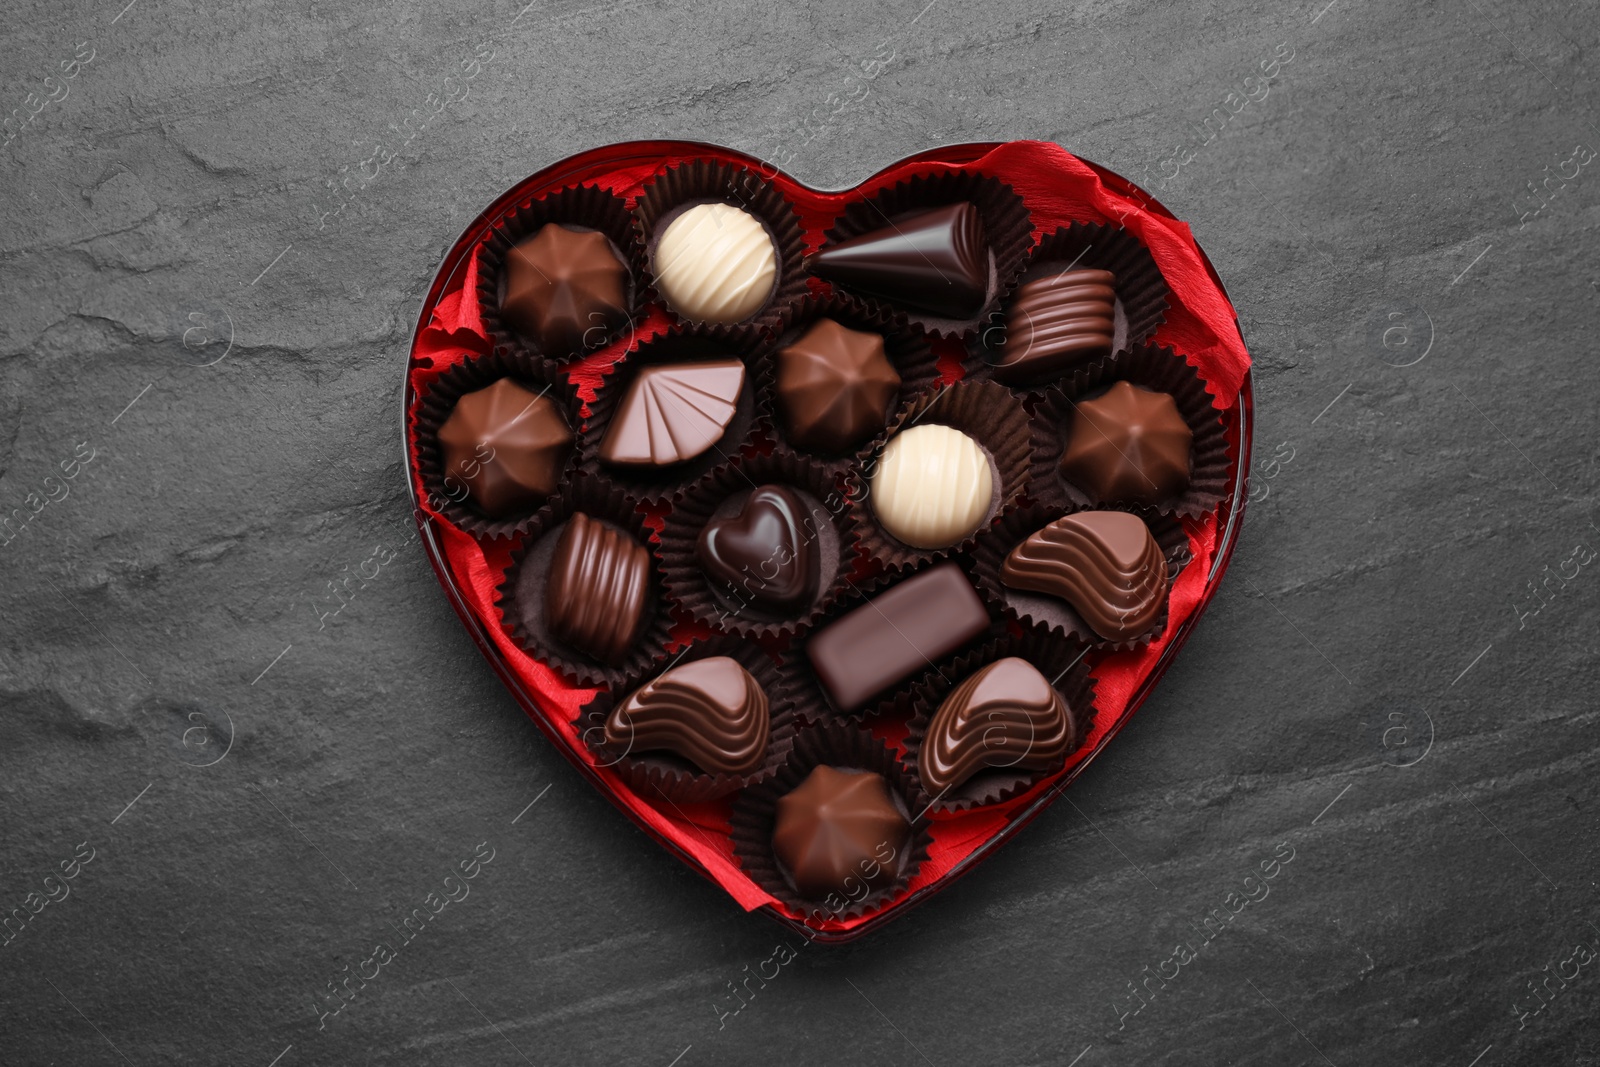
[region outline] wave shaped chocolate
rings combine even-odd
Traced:
[[[1101,396],[1076,403],[1059,468],[1063,476],[1099,502],[1132,502],[1155,504],[1182,493],[1189,486],[1193,434],[1170,395],[1119,381]]]
[[[1115,275],[1102,269],[1076,269],[1028,282],[1019,288],[1007,312],[1006,335],[1000,362],[994,365],[994,377],[1007,384],[1026,384],[1060,376],[1077,364],[1111,355],[1114,331]]]
[[[1053,686],[1033,665],[1018,657],[1007,657],[988,665],[967,678],[946,697],[930,720],[918,757],[918,771],[926,791],[936,796],[961,785],[983,770],[993,768],[1041,771],[1060,767],[1073,746],[1076,731],[1068,707]]]
[[[546,582],[545,610],[548,629],[559,640],[606,663],[617,665],[624,659],[641,629],[650,600],[650,552],[625,533],[579,511],[568,519],[557,543]]]
[[[823,248],[809,262],[811,273],[844,286],[939,316],[960,319],[976,316],[988,300],[989,254],[981,214],[971,202],[961,202],[893,221],[887,226]]]
[[[690,460],[706,452],[721,439],[736,414],[746,369],[739,359],[653,366],[640,370],[629,385],[627,392],[614,414],[599,447],[599,458],[610,464],[627,467],[660,467]]]
[[[806,525],[810,517],[805,502],[793,489],[782,485],[762,485],[752,492],[737,514],[708,522],[697,539],[697,559],[707,576],[722,585],[741,606],[747,600],[756,606],[781,613],[798,611],[808,607],[816,597],[820,582],[820,556]]]
[[[595,348],[604,341],[609,330],[627,318],[628,270],[603,232],[574,230],[551,222],[511,248],[506,255],[504,293],[500,309],[507,322],[538,345],[543,352],[555,357]]]
[[[836,893],[860,900],[862,886],[876,889],[893,883],[910,858],[911,833],[909,821],[894,800],[887,781],[877,773],[817,766],[798,787],[778,800],[772,843],[775,856],[787,872],[801,896],[818,901]]]
[[[705,774],[751,774],[762,766],[770,733],[769,699],[759,683],[734,658],[714,656],[673,667],[636,690],[610,711],[604,726],[605,742],[632,755],[650,751],[666,751],[686,759]]]
[[[1001,581],[1010,588],[1042,593],[1066,601],[1100,637],[1110,641],[1128,640],[1144,634],[1154,625],[1166,600],[1169,584],[1166,560],[1147,525],[1135,515],[1114,511],[1085,511],[1057,519],[1024,540],[1007,556],[1001,571]]]

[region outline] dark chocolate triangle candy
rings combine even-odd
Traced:
[[[704,572],[716,583],[721,583],[733,597],[779,613],[803,610],[814,600],[820,579],[820,559],[804,527],[807,509],[803,500],[790,488],[780,485],[765,485],[753,491],[738,514],[709,522],[698,538],[697,555]]]
[[[988,251],[980,213],[972,203],[960,202],[891,222],[887,226],[821,249],[810,261],[811,273],[850,288],[939,316],[958,319],[976,316],[986,303],[988,287]]]

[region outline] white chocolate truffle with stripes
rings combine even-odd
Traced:
[[[654,277],[659,292],[673,310],[685,318],[699,322],[734,323],[751,317],[766,304],[774,289],[777,275],[777,249],[763,224],[750,213],[724,203],[704,203],[689,208],[669,223],[661,234],[653,256]]]
[[[869,488],[873,511],[881,525],[892,536],[913,548],[936,549],[953,546],[975,533],[992,510],[994,475],[990,457],[971,437],[947,425],[927,424],[904,430],[890,439],[881,454]]]

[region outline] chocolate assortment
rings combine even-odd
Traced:
[[[788,916],[814,930],[839,930],[899,903],[926,881],[928,846],[943,823],[978,811],[1003,822],[1070,775],[1095,746],[1095,671],[1162,640],[1191,545],[1181,523],[1216,509],[1219,466],[1232,461],[1198,373],[1171,349],[1145,344],[1171,304],[1149,249],[1127,231],[1096,222],[1035,231],[1026,195],[978,167],[950,166],[799,208],[797,187],[730,160],[683,158],[617,187],[563,187],[515,204],[470,294],[500,349],[548,360],[530,374],[488,374],[488,352],[441,350],[439,374],[417,374],[420,403],[409,427],[420,460],[463,489],[459,509],[430,511],[476,544],[494,584],[494,640],[571,692],[558,731],[626,806],[728,841],[738,868]],[[454,364],[486,368],[468,387],[428,402],[428,383],[448,381]],[[502,525],[481,528],[462,520],[461,508]]]

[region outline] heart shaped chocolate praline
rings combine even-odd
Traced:
[[[805,529],[806,504],[794,490],[782,485],[762,485],[752,492],[737,514],[710,521],[703,529],[697,541],[697,558],[708,577],[739,603],[748,602],[769,611],[785,614],[802,610],[815,600],[820,582],[820,558],[815,546]]]

